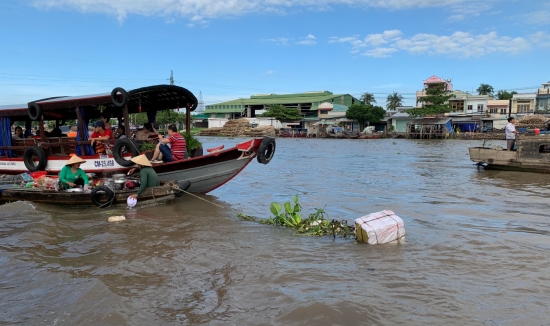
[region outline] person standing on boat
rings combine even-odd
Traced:
[[[505,128],[505,132],[507,143],[507,150],[509,151],[513,151],[516,140],[516,136],[518,133],[515,128],[515,120],[512,116],[508,118],[508,123]]]
[[[140,187],[137,193],[129,196],[135,199],[148,187],[154,187],[159,185],[158,177],[150,162],[144,154],[131,158],[131,161],[137,164],[137,166],[140,170]],[[135,167],[129,170],[128,175],[130,175],[135,172]]]
[[[106,140],[112,139],[112,133],[111,129],[105,129],[105,125],[103,121],[98,121],[94,124],[95,130],[90,136],[89,140],[91,145],[94,149],[97,154],[104,154],[106,151],[106,147],[110,147],[104,145],[103,141],[108,141]]]
[[[59,174],[59,179],[62,184],[64,189],[72,188],[76,186],[82,186],[88,185],[89,181],[86,174],[80,167],[81,164],[87,162],[74,154],[71,158],[61,170]]]
[[[168,126],[168,138],[165,138],[161,135],[159,135],[159,143],[158,143],[151,161],[153,163],[171,162],[176,161],[183,160],[186,156],[186,145],[185,138],[181,134],[177,132],[177,127],[172,124]],[[166,144],[170,144],[170,149]],[[162,158],[162,160],[158,159]]]

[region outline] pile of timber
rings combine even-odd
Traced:
[[[516,128],[529,128],[527,129],[541,128],[546,129],[547,126],[550,121],[548,118],[541,115],[531,115],[529,116],[525,116],[519,119],[516,124]]]
[[[205,129],[200,131],[199,136],[214,136],[237,137],[265,137],[263,136],[275,137],[275,128],[272,126],[261,126],[254,128],[250,127],[250,124],[248,120],[244,118],[227,121],[223,127],[218,127]]]
[[[469,132],[464,132],[466,133],[461,133],[457,135],[457,138],[462,139],[476,139],[480,140],[484,139],[493,140],[505,140],[506,138],[505,133],[503,132],[489,132],[485,133]]]

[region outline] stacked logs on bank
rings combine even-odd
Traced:
[[[505,140],[506,138],[505,133],[503,132],[488,132],[484,133],[472,132],[466,132],[464,133],[456,134],[456,138],[459,139],[469,139],[480,140],[484,139],[493,140]]]
[[[516,128],[522,128],[533,129],[537,128],[542,129],[546,129],[550,121],[547,117],[540,115],[532,115],[528,116],[525,116],[517,120],[516,125],[515,123]]]
[[[246,119],[242,118],[243,119],[238,119],[230,120],[225,123],[223,127],[209,128],[201,131],[199,135],[202,136],[213,136],[236,137],[265,137],[263,136],[274,137],[275,135],[275,128],[272,126],[259,126],[254,128],[250,126],[250,122]]]

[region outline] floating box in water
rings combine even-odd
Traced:
[[[392,211],[390,210],[385,210],[383,211],[377,212],[355,219],[356,229],[356,237],[358,241],[370,244],[401,243],[404,242],[405,231],[403,220]]]

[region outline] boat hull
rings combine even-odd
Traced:
[[[175,162],[157,164],[153,164],[153,168],[157,173],[160,180],[176,180],[180,182],[188,180],[192,183],[188,192],[206,193],[215,189],[226,183],[234,177],[252,161],[257,155],[258,150],[263,138],[255,138],[238,144],[234,147],[198,157]],[[117,173],[127,173],[131,167],[120,166],[111,155],[94,156],[81,156],[86,162],[81,165],[82,169],[88,173],[94,173],[99,177],[107,177]],[[0,158],[0,174],[7,174],[11,175],[28,172],[22,158]],[[46,170],[49,175],[57,175],[69,158],[64,156],[48,156]],[[126,160],[131,158],[127,155]]]
[[[37,189],[13,188],[11,189],[4,189],[0,194],[0,202],[4,203],[18,201],[28,201],[36,203],[70,206],[96,206],[92,201],[90,192],[77,192],[52,191]],[[155,203],[161,203],[175,199],[174,189],[169,185],[147,188],[138,198],[138,205],[145,205]],[[127,206],[127,198],[131,195],[136,193],[136,190],[123,190],[119,191],[115,191],[115,196],[112,205],[123,206]],[[103,202],[107,200],[106,195],[103,195],[98,198]]]

